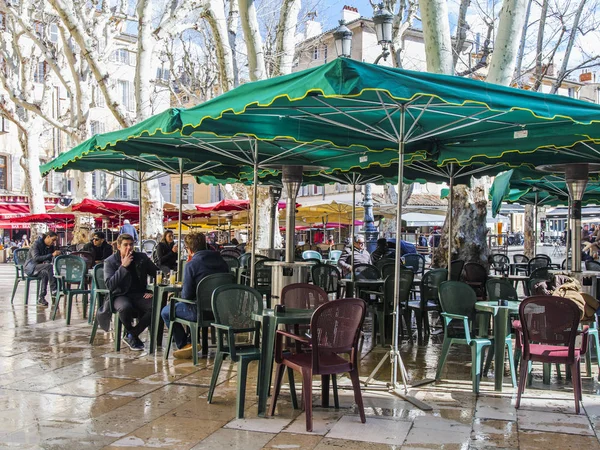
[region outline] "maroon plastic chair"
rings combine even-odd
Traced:
[[[475,290],[478,300],[485,300],[486,296],[485,285],[487,281],[488,276],[486,268],[482,265],[478,263],[466,263],[463,268],[463,281],[473,288]]]
[[[326,292],[318,286],[304,283],[296,283],[285,286],[282,290],[281,295],[281,304],[286,306],[287,308],[306,309],[314,309],[323,304],[328,302],[328,297]]]
[[[275,350],[275,355],[277,366],[275,388],[270,410],[270,416],[274,414],[284,372],[286,367],[301,372],[303,380],[303,393],[306,417],[306,430],[310,432],[313,428],[312,413],[312,375],[323,375],[322,392],[327,393],[330,375],[348,372],[353,385],[354,395],[362,423],[366,422],[359,379],[358,362],[358,341],[366,310],[366,304],[362,299],[352,298],[344,298],[323,304],[316,310],[311,319],[310,330],[310,337],[300,336],[278,329]],[[311,353],[287,354],[283,353],[283,337],[292,338],[312,347]],[[348,353],[348,359],[341,356]]]
[[[520,324],[518,324],[519,343],[522,347],[521,362],[516,409],[520,407],[520,402],[527,380],[529,362],[534,362],[566,364],[571,366],[576,415],[580,413],[581,389],[580,360],[588,347],[588,326],[584,327],[582,332],[583,336],[581,347],[575,349],[575,344],[581,315],[581,311],[573,301],[562,297],[546,296],[532,296],[524,300],[519,307]]]

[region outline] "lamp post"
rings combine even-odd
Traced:
[[[382,56],[385,61],[389,54],[388,47],[392,40],[393,14],[384,7],[383,3],[378,5],[378,10],[374,12],[373,20],[378,44],[382,46],[382,52],[373,63],[377,64]],[[375,249],[379,232],[377,228],[374,224],[372,190],[372,185],[368,183],[365,186],[363,208],[364,206],[364,228],[367,252],[372,253]],[[400,237],[397,238],[399,244]]]
[[[394,17],[392,13],[386,8],[382,2],[378,6],[378,10],[374,12],[373,20],[375,27],[375,31],[378,42],[378,44],[382,46],[382,53],[377,58],[373,64],[377,64],[382,56],[385,61],[389,55],[388,47],[392,40],[393,21]]]
[[[352,37],[353,33],[345,24],[345,20],[339,20],[339,27],[333,32],[333,36],[336,50],[338,56],[345,57],[347,58],[351,57],[352,43]]]

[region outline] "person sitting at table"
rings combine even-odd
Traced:
[[[113,249],[111,245],[106,242],[106,238],[105,233],[101,231],[98,231],[93,233],[91,242],[90,242],[83,247],[83,250],[92,254],[94,259],[94,263],[98,264],[102,262],[113,254]]]
[[[163,233],[163,237],[156,247],[156,254],[157,262],[161,271],[167,274],[172,270],[177,270],[178,260],[178,249],[175,244],[173,231],[167,230]]]
[[[385,238],[381,238],[377,240],[377,246],[371,255],[371,263],[374,264],[381,259],[388,257],[394,253],[393,249],[389,248],[387,240]]]
[[[353,248],[347,247],[344,250],[338,261],[338,265],[341,269],[344,277],[351,272],[351,256],[354,252],[354,264],[371,264],[371,256],[367,250],[365,250],[365,240],[363,235],[356,235]]]
[[[229,273],[230,269],[220,253],[207,249],[206,236],[202,233],[191,233],[185,236],[184,242],[189,254],[191,255],[191,260],[185,265],[181,298],[190,300],[196,298],[196,289],[199,282],[208,275],[220,273]],[[178,323],[173,323],[173,334],[175,343],[178,349],[173,354],[176,359],[190,359],[192,356],[192,346],[189,342],[189,337],[182,325]],[[193,321],[197,319],[197,306],[179,302],[175,308],[175,315],[183,319]],[[161,315],[167,327],[169,326],[169,318],[170,306],[168,305],[161,310]]]
[[[40,277],[40,288],[37,304],[41,306],[48,306],[48,302],[45,299],[47,292],[47,287],[49,282],[51,289],[51,295],[53,299],[57,290],[56,278],[54,277],[52,259],[61,254],[55,245],[58,239],[58,235],[52,231],[48,231],[36,239],[30,249],[24,265],[24,271],[26,275]]]
[[[127,332],[122,341],[132,350],[141,351],[145,348],[138,336],[150,325],[152,305],[151,300],[153,294],[147,288],[147,279],[148,275],[155,277],[158,270],[156,266],[145,253],[134,251],[134,237],[126,233],[118,236],[117,243],[118,251],[104,261],[104,277],[106,285],[113,297],[113,307],[118,313],[121,321]],[[112,316],[110,305],[105,303],[98,313],[98,323],[105,331],[109,330]],[[133,325],[133,319],[137,317],[137,325]]]

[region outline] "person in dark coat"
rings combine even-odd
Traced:
[[[146,284],[148,275],[154,277],[159,270],[144,252],[134,252],[134,237],[128,234],[120,234],[117,240],[118,251],[104,261],[104,277],[107,289],[111,292],[113,299],[113,309],[118,312],[121,321],[127,332],[123,340],[131,349],[139,351],[143,350],[144,346],[139,336],[148,326],[151,320],[152,298],[152,293],[147,290]],[[107,332],[110,327],[110,321],[112,316],[110,306],[105,302],[98,313],[98,323]],[[137,318],[137,325],[133,325],[133,318]]]
[[[163,233],[163,237],[156,247],[156,261],[160,269],[163,273],[167,274],[172,270],[177,270],[178,260],[177,246],[175,244],[173,231],[167,230]]]
[[[377,245],[375,249],[371,255],[371,261],[373,265],[378,261],[383,258],[390,257],[395,253],[394,250],[389,247],[386,238],[381,238],[377,240]]]
[[[48,306],[48,302],[45,299],[47,292],[47,285],[50,284],[52,298],[54,298],[57,288],[56,278],[54,277],[52,259],[62,253],[56,247],[58,236],[54,231],[48,231],[36,239],[30,249],[24,265],[24,271],[26,275],[41,277],[39,297],[37,301],[38,305],[43,306]]]
[[[187,262],[184,272],[183,283],[181,298],[188,299],[196,299],[196,291],[198,283],[208,275],[220,273],[229,273],[230,270],[228,265],[220,254],[207,248],[206,238],[204,234],[200,233],[191,233],[186,235],[184,240],[188,253],[192,255],[191,260]],[[192,346],[188,342],[188,336],[182,325],[178,323],[173,323],[173,332],[175,343],[179,350],[174,352],[174,357],[180,359],[188,359],[192,357]],[[176,316],[186,320],[195,321],[197,318],[197,306],[179,302],[176,304],[175,311]],[[161,310],[161,315],[168,328],[169,325],[169,316],[170,306],[168,305]]]
[[[93,233],[92,241],[84,246],[82,250],[91,253],[93,256],[95,265],[102,262],[113,254],[113,249],[111,245],[106,242],[106,237],[104,232],[99,231]]]

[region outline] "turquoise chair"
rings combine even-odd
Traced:
[[[57,289],[52,316],[52,320],[55,320],[59,304],[60,296],[64,294],[66,301],[66,324],[70,325],[73,297],[77,295],[83,295],[83,315],[85,319],[86,317],[88,298],[92,291],[85,287],[87,269],[87,264],[85,260],[79,256],[69,255],[60,255],[55,258],[53,263],[54,275],[57,281]]]
[[[474,290],[465,283],[453,281],[447,281],[439,284],[439,297],[442,310],[441,315],[444,321],[444,337],[443,346],[436,373],[436,380],[440,379],[451,344],[467,345],[471,347],[471,359],[472,363],[471,374],[474,392],[478,395],[482,369],[482,352],[484,348],[490,346],[492,341],[486,338],[471,337],[471,328],[469,323],[473,324],[475,316],[475,305],[477,298]],[[456,325],[462,324],[462,328]]]

